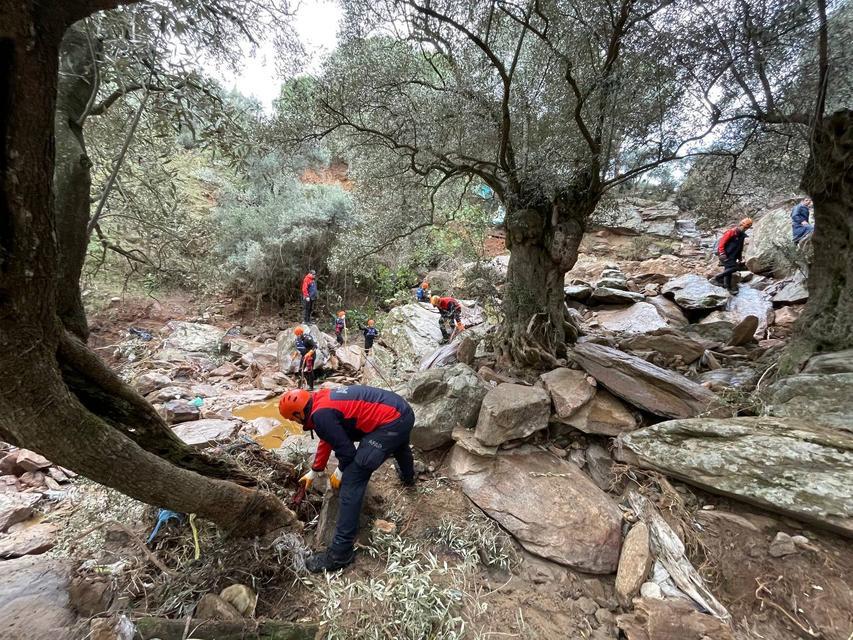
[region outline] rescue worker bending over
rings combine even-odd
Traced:
[[[440,297],[435,295],[430,298],[431,304],[439,310],[439,327],[443,338],[442,343],[447,342],[453,333],[453,326],[457,332],[464,330],[464,326],[461,321],[461,305],[455,298],[449,297]]]
[[[415,481],[414,463],[409,441],[415,418],[412,407],[396,393],[373,387],[356,385],[332,390],[324,389],[312,393],[301,389],[285,392],[278,403],[281,417],[301,423],[304,430],[313,430],[320,439],[312,467],[300,480],[308,489],[317,475],[325,471],[330,454],[333,450],[340,464],[329,480],[332,487],[339,490],[339,511],[333,540],[326,551],[312,554],[305,563],[310,572],[333,571],[349,565],[354,559],[354,542],[356,538],[362,505],[369,478],[392,455],[396,461],[398,477],[405,486],[413,486]]]

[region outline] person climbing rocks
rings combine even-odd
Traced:
[[[422,302],[427,303],[430,301],[430,297],[429,282],[425,280],[420,284],[415,293],[417,302]]]
[[[335,337],[338,345],[344,345],[344,335],[346,331],[346,312],[342,310],[339,311],[335,320],[334,330],[335,332]]]
[[[368,319],[366,327],[359,327],[364,336],[364,350],[368,356],[371,352],[374,341],[379,335],[379,331],[376,328],[374,319]]]
[[[454,297],[440,297],[434,294],[430,299],[431,305],[439,309],[439,327],[443,338],[441,343],[446,343],[455,333],[464,330],[464,326],[461,321],[461,305]]]
[[[295,351],[292,357],[295,357],[297,352],[300,356],[300,364],[299,371],[307,383],[310,390],[314,390],[314,383],[315,379],[314,370],[314,363],[317,345],[311,335],[305,332],[302,326],[297,326],[294,330],[295,339],[294,343]]]
[[[412,408],[402,397],[390,391],[368,386],[355,385],[331,390],[325,389],[313,393],[300,389],[285,392],[279,402],[279,411],[283,418],[302,424],[304,430],[312,430],[320,438],[311,470],[299,479],[308,489],[318,475],[324,473],[332,450],[338,461],[338,467],[330,478],[331,488],[339,490],[339,510],[333,540],[325,551],[312,554],[305,563],[310,572],[333,571],[347,566],[354,561],[354,543],[358,530],[359,518],[366,489],[371,475],[392,455],[396,463],[398,477],[404,486],[415,486],[414,462],[410,446],[410,436],[415,420]]]
[[[310,270],[303,279],[302,283],[301,292],[303,304],[303,324],[310,324],[314,304],[318,295],[318,291],[316,281],[316,270]]]
[[[797,244],[813,232],[814,226],[809,222],[810,216],[810,207],[813,201],[807,197],[794,207],[791,214],[793,243]]]
[[[714,284],[724,287],[734,294],[738,292],[738,287],[732,283],[732,277],[735,272],[746,269],[746,265],[742,261],[742,254],[747,236],[746,231],[753,226],[753,220],[747,216],[738,225],[726,231],[721,237],[717,246],[717,255],[721,264],[724,268],[723,272],[714,276],[711,280]]]

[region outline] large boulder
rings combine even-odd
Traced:
[[[803,303],[808,299],[809,295],[806,278],[798,270],[793,278],[788,281],[773,295],[772,299],[773,305],[782,306]]]
[[[714,409],[719,400],[711,391],[675,372],[658,367],[642,359],[613,348],[588,342],[575,345],[571,358],[614,394],[653,414],[666,417],[693,417]]]
[[[279,370],[285,373],[298,373],[301,359],[294,346],[295,340],[294,327],[278,333],[276,340],[276,347]],[[329,361],[330,351],[326,337],[319,329],[317,325],[309,325],[308,333],[317,345],[314,363],[315,370],[320,370]],[[304,330],[306,325],[302,325]]]
[[[664,296],[660,295],[656,296],[651,296],[646,298],[645,302],[654,306],[658,311],[660,316],[665,319],[668,324],[675,327],[681,327],[686,325],[690,322],[680,307],[672,301]]]
[[[480,442],[489,446],[498,446],[508,441],[523,438],[546,427],[550,415],[551,399],[545,389],[509,383],[503,383],[489,390],[483,399],[476,426],[475,435]]]
[[[762,507],[827,527],[848,536],[853,536],[853,436],[849,432],[818,424],[811,419],[768,417],[705,418],[668,421],[621,436],[621,442],[638,456],[641,464],[657,469],[703,489],[740,499]]]
[[[170,321],[167,325],[172,331],[163,343],[164,350],[171,350],[188,353],[218,354],[222,347],[221,343],[226,331],[215,326],[206,324],[177,321]]]
[[[489,387],[477,375],[475,371],[465,364],[457,364],[448,368],[432,369],[415,374],[400,391],[413,408],[416,420],[411,438],[412,445],[425,450],[431,450],[453,442],[452,434],[457,425],[470,429],[476,425],[482,401]]]
[[[428,282],[432,293],[441,296],[453,295],[454,274],[448,271],[434,270],[427,273],[424,280]]]
[[[366,385],[375,386],[389,389],[399,382],[394,373],[395,359],[394,354],[387,349],[378,344],[374,343],[373,347],[369,356],[365,354],[364,363],[361,374],[361,383]]]
[[[714,285],[705,278],[694,274],[686,274],[670,281],[662,287],[661,293],[673,299],[683,309],[693,311],[708,311],[719,308],[724,307],[728,299],[728,292],[724,288]]]
[[[661,315],[656,307],[646,302],[637,302],[626,308],[596,311],[595,320],[601,328],[611,332],[637,334],[648,333],[668,326],[667,322]]]
[[[791,213],[792,205],[786,204],[767,211],[757,217],[749,235],[744,254],[744,259],[749,270],[758,274],[767,274],[779,278],[791,275],[796,268],[796,261],[792,258],[797,254],[798,250],[792,239],[791,224]]]
[[[736,324],[742,321],[748,316],[756,316],[759,321],[757,333],[763,333],[773,321],[773,306],[768,296],[761,291],[747,286],[742,286],[736,295],[730,297],[725,308],[726,312],[730,314]]]
[[[680,213],[678,207],[672,202],[657,202],[635,198],[618,201],[614,210],[608,209],[604,216],[598,215],[593,222],[595,226],[603,227],[614,233],[626,235],[651,235],[669,239],[676,237],[676,222]]]
[[[412,370],[416,370],[421,360],[435,351],[438,347],[442,337],[438,322],[439,318],[438,311],[426,304],[411,303],[393,308],[385,319],[382,335],[383,342],[395,352],[399,366]]]
[[[621,513],[610,497],[576,466],[541,450],[523,448],[501,453],[495,459],[477,456],[457,446],[451,451],[450,474],[460,481],[462,490],[474,503],[514,536],[527,551],[584,572],[606,574],[614,572],[617,566],[621,542]]]
[[[853,373],[838,373],[834,374],[800,374],[780,379],[772,384],[766,391],[767,414],[780,417],[797,417],[807,420],[818,420],[824,424],[853,433]]]
[[[595,381],[590,379],[583,371],[573,370],[565,368],[558,368],[539,376],[546,390],[550,393],[554,408],[554,419],[561,422],[568,420],[582,407],[593,398],[596,392]]]
[[[341,367],[356,372],[361,371],[365,361],[365,353],[363,347],[357,344],[348,344],[344,346],[340,346],[335,349],[334,354],[336,356]]]
[[[586,433],[610,436],[616,436],[623,432],[633,430],[636,426],[636,419],[633,413],[618,399],[604,389],[599,389],[591,400],[578,411],[564,422],[570,426]]]

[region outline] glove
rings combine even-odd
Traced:
[[[340,488],[342,479],[342,473],[339,468],[330,476],[329,481],[332,488],[337,491]]]
[[[299,483],[304,484],[306,491],[312,486],[314,480],[317,476],[319,472],[316,472],[312,469],[306,474],[299,478]]]
[[[310,301],[310,296],[305,296],[303,300],[307,302]]]
[[[313,359],[314,355],[315,355],[315,351],[313,350],[314,349],[310,350],[306,353],[305,358],[308,359],[308,358]]]
[[[455,327],[460,332],[464,330],[465,328],[464,324],[460,321],[457,321]]]

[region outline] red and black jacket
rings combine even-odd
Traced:
[[[461,321],[461,305],[455,298],[449,297],[441,297],[437,306],[439,310],[441,317],[447,318],[451,318],[457,322]]]
[[[744,243],[747,236],[745,232],[739,227],[733,227],[725,232],[720,239],[718,246],[718,254],[722,259],[730,258],[741,259]]]
[[[409,404],[400,396],[390,391],[367,386],[355,385],[331,390],[321,390],[314,393],[309,407],[306,412],[308,416],[303,429],[313,429],[320,439],[312,468],[315,471],[324,471],[333,449],[339,462],[339,468],[342,472],[355,458],[356,449],[353,443],[360,440],[365,435],[392,423],[411,410]]]

